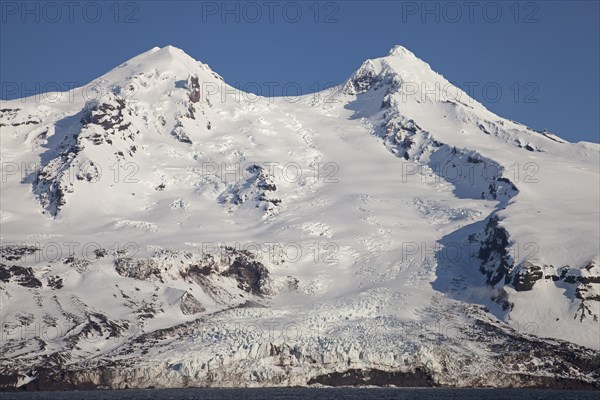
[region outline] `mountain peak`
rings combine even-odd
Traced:
[[[177,59],[194,59],[181,49],[171,45],[168,45],[161,48],[159,47],[154,47],[153,49],[155,54],[170,58]]]
[[[177,79],[187,79],[188,75],[201,75],[205,81],[212,80],[223,80],[220,76],[212,71],[209,66],[195,59],[189,55],[183,50],[171,45],[161,47],[154,47],[130,59],[125,62],[101,77],[103,79],[109,82],[121,82],[128,81],[131,77],[142,73],[146,73],[150,74],[154,72],[171,74]]]
[[[367,59],[361,66],[349,79],[346,83],[344,91],[348,93],[360,94],[385,82],[389,82],[391,76],[397,77],[401,81],[408,82],[419,85],[430,82],[432,84],[439,82],[443,86],[448,83],[442,76],[433,71],[427,63],[419,58],[413,53],[401,45],[396,45],[389,50],[388,55],[373,59]]]
[[[390,50],[388,54],[388,56],[408,56],[416,58],[416,56],[410,51],[406,48],[400,45],[394,45]]]
[[[143,61],[144,64],[149,62],[154,63],[162,63],[166,62],[169,63],[178,62],[186,64],[198,64],[198,61],[196,60],[181,49],[171,45],[161,47],[155,47],[133,58],[131,61],[136,60]]]

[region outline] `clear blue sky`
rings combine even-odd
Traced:
[[[473,96],[499,115],[524,123],[536,129],[547,129],[571,141],[600,141],[600,1],[499,1],[495,2],[377,1],[285,1],[227,2],[224,10],[222,1],[87,1],[27,2],[1,0],[0,5],[0,75],[2,99],[19,97],[25,91],[63,86],[70,82],[87,83],[129,58],[153,47],[171,44],[182,49],[223,76],[228,83],[243,87],[252,81],[265,88],[266,82],[298,82],[306,93],[332,82],[341,83],[366,59],[385,55],[394,44],[402,44],[456,85],[465,88],[468,82],[477,82]],[[21,87],[16,93],[12,90],[15,82]],[[496,91],[498,87],[503,91],[499,97]]]

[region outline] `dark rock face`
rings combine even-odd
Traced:
[[[222,277],[233,278],[237,283],[238,288],[250,294],[259,295],[268,294],[268,283],[270,278],[268,270],[263,264],[256,260],[250,252],[238,250],[228,247],[223,247],[220,255],[204,254],[200,260],[191,260],[182,267],[180,262],[173,262],[168,256],[157,254],[150,258],[144,259],[118,258],[115,262],[116,271],[123,276],[141,280],[150,280],[154,279],[164,282],[166,277],[162,275],[177,267],[179,276],[191,282],[195,282],[210,292],[213,288],[212,277]],[[204,310],[203,306],[191,295],[187,294],[182,297],[182,311],[184,307],[190,313],[201,312],[192,310]]]
[[[22,259],[22,258],[35,253],[38,251],[38,248],[33,246],[6,245],[5,245],[0,247],[0,257],[8,261],[17,261]]]
[[[12,275],[10,272],[9,268],[4,264],[0,264],[0,281],[5,282],[5,283],[9,282]]]
[[[129,322],[125,321],[115,321],[103,314],[99,313],[92,313],[87,316],[87,321],[85,322],[80,334],[85,337],[91,337],[96,335],[101,336],[105,336],[107,333],[109,338],[118,338],[129,329]]]
[[[478,255],[482,262],[480,269],[481,272],[486,275],[486,283],[491,286],[498,284],[502,280],[506,278],[511,266],[510,257],[507,250],[509,244],[507,231],[499,226],[499,219],[496,215],[489,219],[484,232],[484,239],[482,240]]]
[[[42,284],[35,276],[31,267],[23,267],[15,265],[9,267],[6,264],[0,263],[0,281],[7,283],[12,282],[24,287],[31,288],[40,288]]]
[[[513,279],[512,278],[513,285],[517,291],[528,291],[532,289],[536,281],[537,281],[543,278],[543,273],[541,267],[534,265],[529,262],[525,261],[516,268],[512,273]]]
[[[18,378],[19,378],[18,374],[14,373],[16,374],[0,374],[0,389],[7,388],[15,388],[18,382]]]
[[[499,219],[496,215],[492,215],[489,219],[483,232],[478,235],[479,248],[478,255],[479,259],[481,259],[480,272],[486,276],[486,283],[494,289],[491,299],[501,305],[503,310],[507,310],[512,309],[514,305],[508,299],[508,295],[503,285],[510,284],[513,278],[511,272],[513,265],[513,261],[508,251],[509,241],[509,236],[507,231],[503,228],[499,226]],[[537,272],[532,276],[535,280],[530,279],[529,274],[524,270],[521,278],[522,284],[519,284],[519,288],[523,290],[531,290],[526,288],[534,283],[537,277]]]
[[[117,95],[110,93],[100,102],[96,100],[89,100],[78,115],[56,122],[53,137],[59,141],[57,146],[43,154],[41,167],[27,180],[32,182],[32,190],[44,210],[55,218],[66,203],[66,196],[74,191],[74,185],[75,181],[97,182],[101,176],[100,168],[94,160],[87,159],[82,151],[90,144],[94,146],[107,145],[112,145],[115,140],[125,141],[128,150],[116,152],[115,162],[125,158],[125,153],[132,158],[137,149],[133,142],[135,136],[139,131],[133,132],[132,123],[127,120],[132,111],[127,108],[125,100]],[[73,118],[80,123],[79,127],[75,127],[74,121],[67,121]],[[69,128],[61,126],[64,121]]]
[[[598,292],[597,288],[600,283],[600,267],[591,262],[582,270],[573,269],[568,266],[564,266],[558,270],[558,275],[547,275],[544,279],[550,279],[554,282],[573,285],[575,288],[575,298],[581,301],[574,318],[581,321],[590,316],[594,321],[598,321],[600,316],[596,312],[598,305],[594,302],[600,302],[600,295],[596,294]]]
[[[373,88],[379,84],[381,80],[378,74],[371,69],[371,65],[368,60],[367,63],[362,66],[351,80],[347,82],[342,91],[344,94],[358,95],[366,92]]]
[[[533,289],[535,283],[543,279],[548,279],[562,285],[572,285],[575,293],[573,300],[577,299],[581,301],[574,318],[582,321],[589,316],[597,322],[599,317],[595,311],[594,302],[600,302],[600,296],[596,294],[595,285],[600,285],[600,268],[590,262],[583,270],[573,269],[568,266],[563,267],[558,270],[559,273],[545,276],[542,267],[552,267],[535,265],[526,260],[516,266],[508,252],[509,238],[508,232],[500,226],[498,217],[494,215],[489,220],[483,233],[479,235],[480,247],[478,257],[482,260],[480,270],[486,277],[486,283],[496,289],[495,299],[505,310],[514,307],[508,300],[504,285],[512,285],[516,291],[528,291]]]
[[[200,89],[199,80],[198,76],[191,76],[188,81],[187,84],[188,89],[189,93],[189,99],[192,103],[196,103],[200,101],[200,93],[201,95]]]
[[[382,386],[394,385],[398,387],[430,387],[435,386],[431,375],[418,368],[413,372],[392,372],[373,369],[369,370],[351,369],[344,372],[336,372],[317,376],[309,380],[308,384],[321,384],[329,386],[363,386],[367,385]]]
[[[0,110],[0,127],[7,126],[17,127],[23,125],[38,124],[42,123],[39,117],[31,115],[27,115],[20,113],[21,109],[17,108],[5,108]]]
[[[255,165],[249,168],[249,172],[256,174],[255,180],[256,186],[261,192],[259,193],[258,200],[260,202],[266,202],[276,206],[281,203],[281,199],[280,199],[272,194],[277,190],[277,186],[273,183],[273,179],[261,166]]]
[[[366,71],[365,73],[357,77],[351,81],[357,95],[365,92],[371,89],[377,82],[377,75],[371,71]]]
[[[419,158],[416,154],[412,154],[411,149],[415,150],[414,145],[414,139],[417,134],[425,132],[411,119],[406,121],[393,118],[390,118],[387,122],[382,125],[383,131],[380,136],[384,141],[389,149],[397,156],[406,160]],[[387,102],[391,101],[388,95],[386,96]]]
[[[278,205],[283,201],[275,195],[277,188],[273,178],[265,168],[256,164],[254,164],[246,168],[246,171],[248,178],[244,181],[237,183],[229,190],[221,194],[219,201],[222,203],[228,203],[236,206],[240,206],[248,201],[254,201],[257,208],[261,208],[267,216],[272,215],[276,210]]]
[[[192,144],[192,141],[187,134],[186,134],[181,125],[177,125],[171,132],[171,136],[172,136],[180,142],[186,144]]]
[[[190,293],[186,292],[182,297],[180,301],[180,308],[184,315],[191,315],[203,312],[206,310],[198,300]]]
[[[94,253],[97,259],[105,257],[108,253],[109,252],[105,249],[101,248],[102,249],[98,249],[94,250]]]
[[[242,256],[237,256],[231,264],[230,268],[223,273],[224,276],[233,277],[238,281],[238,287],[246,292],[258,295],[264,294],[264,284],[268,278],[268,271],[261,263],[254,261]]]
[[[22,109],[16,108],[2,108],[4,109],[0,109],[0,118],[3,122],[0,126],[6,126],[10,125],[7,122],[15,118],[20,113],[18,112]]]
[[[115,95],[108,100],[100,104],[94,103],[87,104],[81,121],[83,125],[93,124],[102,127],[105,133],[104,137],[98,136],[91,138],[92,142],[97,145],[103,143],[106,138],[108,143],[112,143],[108,135],[113,135],[118,131],[122,131],[126,130],[130,127],[131,123],[125,122],[124,111],[126,107],[125,100]]]
[[[78,271],[82,271],[86,269],[91,263],[91,261],[84,259],[77,258],[74,256],[70,256],[66,258],[65,258],[63,262],[65,264],[69,265]]]
[[[123,276],[140,280],[147,280],[152,276],[157,278],[162,281],[161,271],[157,262],[153,259],[141,259],[137,260],[129,258],[117,258],[115,262],[116,271]]]
[[[599,319],[599,315],[594,312],[598,309],[597,304],[594,309],[594,302],[600,303],[600,295],[590,294],[591,286],[583,284],[577,287],[575,294],[576,298],[581,300],[580,306],[579,306],[574,318],[583,321],[585,318],[590,317],[597,323]]]
[[[64,286],[62,278],[61,278],[58,276],[52,276],[48,278],[48,286],[54,289],[60,289]]]
[[[51,216],[56,216],[60,210],[62,206],[66,204],[65,195],[74,191],[68,175],[70,166],[82,149],[79,145],[76,136],[67,136],[59,148],[57,155],[42,166],[35,175],[32,185],[33,191],[41,205]],[[68,167],[65,172],[65,165]]]
[[[576,284],[574,283],[591,284],[600,284],[600,276],[596,275],[582,276],[578,270],[572,270],[569,266],[565,266],[559,269],[559,275],[550,275],[545,278],[554,280],[552,281],[557,281],[561,280],[567,283]],[[600,269],[591,261],[585,268],[586,271],[591,272]]]

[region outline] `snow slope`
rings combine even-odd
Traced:
[[[590,385],[598,380],[596,351],[600,348],[599,185],[600,145],[569,142],[494,115],[400,45],[384,57],[366,61],[345,83],[329,91],[293,98],[256,97],[228,86],[220,76],[175,47],[154,48],[130,60],[82,88],[70,92],[3,102],[0,108],[2,170],[0,304],[3,331],[0,368],[6,387],[112,387],[340,384],[342,372],[355,384],[379,379],[399,385],[500,386]]]

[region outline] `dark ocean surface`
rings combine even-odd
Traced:
[[[44,392],[0,392],[0,399],[30,400],[126,400],[224,400],[228,399],[239,400],[260,400],[291,399],[331,400],[344,399],[367,400],[453,400],[540,400],[544,399],[567,400],[600,400],[600,391],[545,390],[537,389],[451,389],[429,388],[294,388],[244,389],[224,389],[209,388],[205,389],[172,389],[150,390],[96,391]]]

